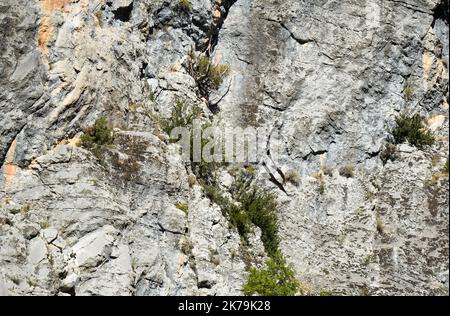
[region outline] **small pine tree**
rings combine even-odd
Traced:
[[[392,135],[396,144],[400,144],[407,141],[412,145],[422,150],[425,146],[429,146],[433,144],[435,140],[431,132],[425,126],[424,119],[421,115],[416,114],[410,117],[403,114],[396,118],[396,127],[392,131]]]
[[[293,267],[287,264],[286,260],[279,252],[266,262],[266,268],[262,269],[250,268],[250,275],[243,289],[244,294],[249,296],[257,294],[264,296],[294,296],[300,293],[300,285],[295,276],[295,273]]]

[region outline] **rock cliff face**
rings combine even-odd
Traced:
[[[448,174],[442,171],[448,156],[448,103],[449,25],[447,0],[367,1],[300,0],[97,0],[0,0],[0,295],[241,295],[249,265],[260,266],[267,257],[259,229],[254,229],[245,248],[237,231],[231,228],[220,206],[206,196],[190,166],[184,163],[178,149],[160,129],[160,120],[169,117],[177,99],[202,107],[205,119],[218,126],[262,128],[279,134],[275,146],[268,141],[267,153],[260,163],[254,165],[257,184],[277,195],[280,249],[293,266],[306,293],[315,295],[323,291],[348,295],[449,295],[449,217]],[[433,145],[422,149],[406,144],[398,144],[395,159],[383,160],[384,149],[399,113],[420,113],[437,139]],[[216,63],[229,65],[230,72],[217,90],[205,95],[186,64],[192,52],[207,52]],[[114,128],[114,140],[102,157],[78,145],[81,133],[100,117],[106,117]],[[234,175],[225,167],[220,168],[221,187],[226,188]],[[287,173],[296,181],[286,181]]]

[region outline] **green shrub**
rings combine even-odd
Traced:
[[[97,119],[93,127],[86,128],[80,138],[82,147],[95,151],[99,151],[103,147],[112,143],[113,141],[113,134],[112,127],[104,117],[100,117],[102,118]]]
[[[251,223],[260,228],[262,234],[261,239],[267,253],[271,256],[275,254],[278,250],[279,243],[277,219],[276,212],[277,204],[274,195],[253,185],[253,188],[249,191],[242,192],[238,199],[241,204],[241,207],[243,211],[248,217]]]
[[[212,87],[217,90],[223,82],[224,78],[228,76],[230,71],[230,69],[228,65],[223,64],[219,64],[213,65],[211,64],[209,69],[209,73],[208,75],[210,80],[212,84]]]
[[[150,101],[153,102],[157,101],[156,100],[156,96],[154,91],[150,91],[148,96]]]
[[[204,184],[203,186],[206,196],[212,201],[221,207],[223,213],[232,227],[236,228],[242,239],[246,242],[248,235],[252,230],[252,225],[260,228],[262,234],[261,239],[267,253],[271,256],[277,252],[279,244],[278,227],[276,212],[277,206],[276,200],[274,195],[252,184],[252,178],[241,175],[234,183],[231,190],[231,193],[236,203],[225,197],[217,187]]]
[[[424,119],[421,115],[416,114],[410,117],[403,114],[396,118],[396,127],[392,131],[392,135],[396,144],[400,144],[407,141],[412,145],[420,149],[426,146],[429,146],[433,144],[435,140],[431,132],[425,126]]]
[[[223,82],[224,79],[228,76],[230,72],[230,68],[228,65],[216,63],[211,62],[210,58],[205,55],[196,55],[194,51],[191,51],[188,56],[188,64],[187,69],[190,75],[193,77],[197,84],[199,89],[199,94],[203,97],[207,98],[212,90],[217,90]]]
[[[295,273],[293,267],[287,264],[286,260],[281,254],[277,253],[267,261],[266,265],[267,267],[263,269],[250,268],[250,275],[243,289],[244,294],[249,296],[257,294],[264,296],[293,296],[300,293],[300,285],[295,277]]]
[[[179,4],[180,8],[186,11],[188,11],[192,9],[192,5],[190,1],[188,0],[179,0]]]
[[[201,140],[201,148],[202,156],[200,162],[194,162],[193,151],[192,149],[191,154],[190,158],[192,170],[198,179],[205,184],[212,185],[217,185],[217,171],[220,167],[226,164],[222,161],[208,161],[204,160],[203,153],[205,146],[214,139],[209,139],[202,137]],[[204,123],[201,127],[201,131],[202,135],[207,128],[212,128],[212,125],[209,123]],[[193,149],[194,144],[193,143],[194,139],[192,134],[191,137],[191,148]]]
[[[177,127],[186,127],[192,129],[192,124],[195,118],[199,118],[203,111],[199,107],[195,105],[192,107],[188,106],[185,101],[181,100],[176,100],[175,105],[171,113],[171,117],[168,119],[164,119],[159,122],[163,131],[170,135],[173,129]]]
[[[251,222],[249,216],[245,211],[245,210],[238,206],[230,204],[226,210],[228,219],[231,225],[236,228],[240,236],[246,240],[249,233],[251,233]]]
[[[319,186],[318,190],[320,195],[321,195],[325,194],[326,188],[325,184],[322,180],[319,184]]]
[[[194,162],[193,147],[194,143],[193,126],[193,121],[200,118],[203,112],[199,106],[194,105],[193,107],[189,107],[183,100],[177,100],[171,114],[171,118],[159,120],[161,129],[169,135],[175,127],[184,127],[189,129],[190,133],[190,160],[193,173],[203,182],[210,185],[215,183],[216,173],[218,166],[222,165],[222,162],[208,162],[202,159],[202,162]],[[201,142],[201,150],[203,153],[203,148],[211,141],[202,137]],[[202,133],[206,128],[212,127],[210,123],[203,123],[201,127]],[[174,142],[178,140],[172,139],[170,140]]]
[[[449,159],[448,157],[444,166],[443,171],[447,174],[449,174]]]
[[[178,203],[174,206],[176,206],[176,208],[182,211],[183,211],[187,216],[189,212],[189,208],[187,204],[179,203]]]
[[[413,99],[415,92],[413,87],[409,85],[406,85],[403,91],[404,96],[407,101],[411,101]]]

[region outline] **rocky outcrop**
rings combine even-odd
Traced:
[[[161,119],[169,116],[177,98],[204,109],[204,119],[218,126],[255,127],[279,132],[279,142],[268,142],[269,155],[254,167],[258,185],[271,190],[278,197],[281,249],[309,294],[328,292],[361,295],[448,295],[448,176],[441,171],[448,156],[448,1],[328,1],[190,0],[188,8],[178,1],[122,0],[60,0],[20,1],[3,0],[0,6],[0,166],[0,295],[240,295],[249,265],[260,265],[266,257],[258,228],[251,234],[245,252],[238,232],[230,226],[220,207],[207,198],[189,166],[182,161],[177,145],[169,142],[159,125]],[[402,144],[394,160],[384,163],[380,157],[399,112],[424,114],[437,140],[433,146],[422,150]],[[206,53],[214,62],[230,65],[230,73],[217,91],[201,96],[196,82],[185,66],[190,51]],[[106,117],[114,127],[114,141],[101,156],[78,146],[82,129],[91,126],[99,116]],[[223,187],[233,181],[223,167]],[[353,176],[339,172],[342,166],[352,166]],[[285,181],[281,175],[297,173],[296,181]]]

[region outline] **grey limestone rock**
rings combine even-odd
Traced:
[[[297,277],[310,295],[325,291],[350,295],[448,295],[448,175],[442,170],[448,158],[448,0],[375,1],[259,0],[190,0],[190,8],[182,7],[178,1],[122,0],[106,1],[0,0],[0,295],[241,295],[250,265],[261,267],[267,258],[258,228],[251,231],[245,252],[238,232],[231,227],[221,207],[208,198],[193,173],[192,166],[183,162],[178,145],[171,143],[160,126],[163,119],[169,118],[177,98],[203,109],[203,120],[222,127],[255,127],[278,132],[279,139],[266,142],[263,160],[271,164],[254,164],[256,183],[277,197],[281,252],[296,269]],[[407,144],[398,144],[396,156],[384,163],[380,157],[399,113],[420,113],[437,139],[434,145],[421,150]],[[209,54],[213,63],[228,64],[231,71],[217,90],[203,96],[188,66],[188,56],[190,52]],[[114,141],[97,152],[80,146],[80,135],[102,116],[114,127]],[[231,167],[218,170],[220,191],[228,191],[235,179]],[[352,175],[339,171],[351,165]],[[281,178],[290,172],[292,182]]]

